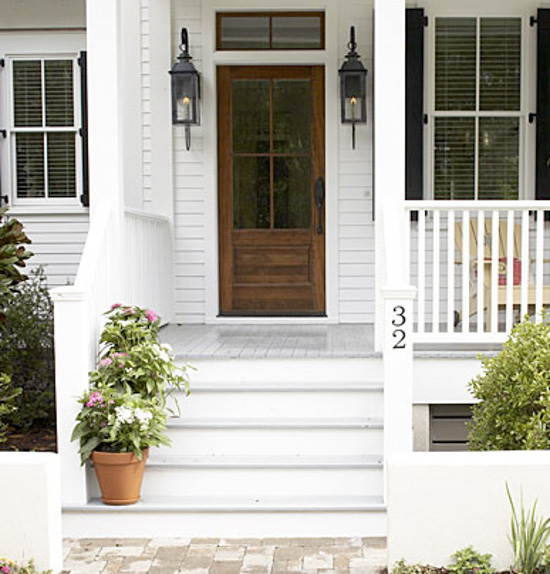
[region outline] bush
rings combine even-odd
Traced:
[[[21,389],[17,388],[12,388],[10,378],[8,375],[0,373],[0,443],[5,442],[5,438],[7,429],[6,417],[16,410],[15,401],[17,396],[21,393]]]
[[[471,381],[469,387],[474,397],[481,401],[472,408],[473,415],[469,437],[469,450],[515,450],[550,449],[550,325],[544,321],[536,324],[526,319],[514,327],[502,351],[496,357],[483,359],[484,373]]]
[[[452,555],[452,557],[454,564],[448,567],[449,572],[456,574],[494,574],[495,570],[491,565],[492,554],[486,554],[483,555],[474,550],[472,546],[459,550]]]
[[[53,311],[46,284],[44,272],[40,269],[30,275],[29,280],[21,283],[6,296],[7,302],[4,321],[0,323],[0,373],[7,373],[11,378],[12,386],[21,388],[21,393],[14,401],[17,410],[5,416],[7,423],[21,431],[25,432],[34,426],[39,426],[50,428],[55,428],[55,393],[54,370],[53,329]]]

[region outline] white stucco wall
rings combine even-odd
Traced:
[[[471,545],[479,552],[493,554],[493,565],[498,569],[509,569],[513,556],[508,538],[511,513],[505,487],[508,483],[517,511],[520,507],[520,497],[522,490],[525,510],[530,510],[534,502],[538,499],[538,516],[550,517],[550,494],[548,490],[548,474],[550,470],[550,458],[545,451],[490,452],[397,454],[390,458],[388,465],[387,513],[388,527],[388,564],[390,568],[402,557],[410,564],[419,563],[437,565],[449,565],[453,552]]]

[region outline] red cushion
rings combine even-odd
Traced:
[[[498,285],[507,285],[507,272],[508,258],[500,258],[499,262]],[[515,286],[521,284],[521,260],[514,258],[513,261],[513,285]]]

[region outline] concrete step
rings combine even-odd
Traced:
[[[310,537],[333,536],[386,536],[385,506],[380,496],[274,496],[268,497],[224,496],[191,497],[183,496],[145,496],[137,504],[123,507],[107,506],[97,499],[92,499],[87,505],[63,507],[63,532],[66,537],[189,537],[213,536],[220,537]]]

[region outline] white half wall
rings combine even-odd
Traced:
[[[520,507],[520,494],[523,489],[524,509],[529,510],[538,498],[538,516],[550,517],[550,492],[547,487],[550,470],[550,457],[547,451],[494,451],[490,452],[396,454],[388,460],[387,536],[388,548],[388,568],[392,568],[396,561],[402,558],[409,564],[419,563],[443,566],[450,564],[453,552],[471,545],[479,552],[493,554],[493,566],[499,570],[509,568],[514,558],[509,541],[511,511],[505,487],[508,482],[517,512]]]
[[[50,569],[58,573],[62,567],[62,545],[59,456],[53,453],[0,452],[0,507],[3,518],[0,522],[0,556],[21,563],[33,559],[39,570]]]

